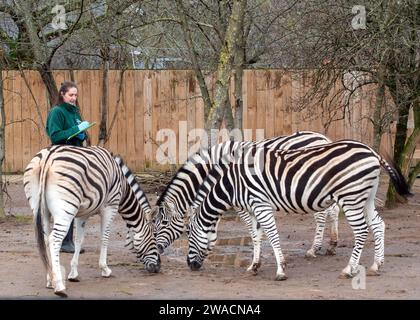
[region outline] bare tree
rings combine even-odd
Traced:
[[[383,100],[388,91],[395,106],[397,121],[397,129],[394,147],[394,160],[403,170],[407,177],[412,173],[419,172],[417,166],[410,170],[410,166],[419,131],[415,130],[420,124],[415,121],[415,128],[411,136],[407,138],[407,124],[409,111],[416,105],[420,95],[420,75],[419,71],[420,42],[419,33],[420,13],[418,0],[390,1],[373,0],[364,2],[362,8],[366,13],[366,21],[363,26],[353,24],[355,17],[354,8],[361,8],[357,1],[301,1],[300,8],[291,15],[292,35],[287,43],[288,52],[296,52],[295,64],[304,67],[316,68],[313,78],[312,88],[306,97],[306,101],[327,102],[328,113],[335,107],[335,113],[341,113],[341,119],[348,110],[350,98],[353,94],[367,85],[378,84],[376,106],[372,119],[375,135],[375,146],[379,145],[380,137],[390,119],[390,110],[383,110],[384,105]],[[390,186],[387,204],[395,203],[395,193]],[[332,103],[331,92],[341,83],[342,85],[341,95],[335,94]],[[348,75],[354,75],[350,85],[345,81]]]

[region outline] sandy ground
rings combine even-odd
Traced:
[[[365,278],[365,289],[353,289],[351,279],[339,279],[338,275],[349,259],[353,243],[352,231],[342,215],[339,220],[339,243],[336,256],[319,255],[316,259],[307,259],[303,256],[311,244],[315,225],[312,216],[277,214],[277,224],[282,243],[282,248],[287,257],[287,270],[288,280],[279,282],[274,281],[276,266],[271,247],[264,240],[262,252],[262,266],[257,276],[245,273],[252,256],[252,245],[244,225],[234,216],[227,215],[220,224],[219,241],[213,254],[208,258],[200,271],[191,272],[186,264],[187,241],[184,237],[174,243],[162,257],[162,266],[160,274],[149,274],[130,252],[124,248],[125,226],[121,218],[116,217],[110,242],[108,261],[113,273],[111,278],[106,279],[101,277],[98,265],[99,253],[99,216],[92,217],[88,222],[84,246],[86,253],[81,256],[79,263],[80,283],[66,282],[69,299],[139,299],[143,300],[180,299],[395,299],[420,299],[420,259],[419,255],[420,237],[420,178],[414,189],[415,195],[408,204],[392,210],[379,210],[386,224],[385,263],[380,276]],[[49,299],[58,299],[50,289],[45,288],[45,274],[36,248],[30,211],[19,178],[8,184],[9,199],[7,203],[7,212],[12,216],[0,222],[0,298]],[[361,261],[362,266],[369,267],[373,260],[373,240],[370,233]],[[69,273],[71,255],[62,253],[61,262]],[[155,204],[156,195],[149,195],[150,203]],[[380,187],[379,198],[383,198],[384,186]]]

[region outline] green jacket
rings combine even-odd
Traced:
[[[72,145],[77,146],[82,146],[83,141],[76,137],[74,137],[67,141],[67,138],[73,134],[79,131],[78,125],[81,121],[81,117],[80,115],[79,108],[70,104],[66,103],[61,104],[56,106],[51,109],[48,115],[46,126],[46,130],[49,137],[53,145],[62,144]]]

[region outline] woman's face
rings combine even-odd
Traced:
[[[66,103],[73,104],[71,105],[76,105],[76,102],[78,94],[77,88],[73,87],[72,87],[64,94],[62,94],[63,98],[63,101]]]

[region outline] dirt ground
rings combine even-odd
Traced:
[[[115,219],[109,247],[108,263],[113,272],[111,279],[101,278],[98,265],[99,253],[99,217],[95,216],[88,220],[84,246],[86,253],[81,256],[79,263],[80,283],[66,282],[69,299],[138,299],[142,300],[183,299],[344,299],[420,299],[420,293],[420,178],[414,189],[415,195],[408,204],[392,210],[379,209],[386,224],[385,263],[380,276],[366,278],[365,289],[353,289],[351,279],[339,279],[338,275],[348,262],[353,244],[352,232],[344,217],[340,215],[339,224],[339,243],[336,256],[319,255],[316,259],[305,259],[305,253],[312,241],[315,225],[312,216],[277,213],[277,222],[283,251],[287,257],[287,270],[288,280],[279,282],[274,281],[276,266],[271,247],[264,241],[262,251],[262,266],[257,276],[246,273],[246,268],[252,257],[252,245],[244,225],[234,216],[227,215],[219,225],[219,242],[212,256],[208,257],[200,271],[191,272],[186,263],[187,242],[185,237],[175,242],[162,257],[161,273],[150,275],[128,250],[124,248],[125,226],[120,216]],[[0,222],[0,298],[39,299],[58,299],[50,289],[45,288],[45,275],[35,244],[31,213],[24,195],[22,183],[18,177],[8,185],[8,192],[11,197],[7,203],[8,218]],[[361,265],[369,267],[373,261],[373,240],[370,234],[361,259]],[[69,273],[71,255],[61,253],[61,263]],[[385,186],[381,186],[378,197],[384,199]],[[156,200],[156,195],[149,194],[149,200],[153,205]],[[328,241],[328,232],[323,242]]]

